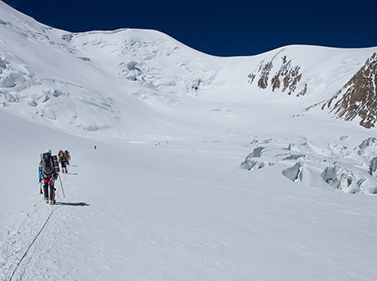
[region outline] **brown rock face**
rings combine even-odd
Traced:
[[[350,121],[357,117],[361,119],[359,123],[362,126],[366,128],[371,128],[376,127],[377,109],[377,95],[376,91],[377,85],[377,55],[375,52],[365,63],[363,67],[330,99],[322,106],[322,109],[329,108],[331,112],[334,112],[337,118],[339,118]]]

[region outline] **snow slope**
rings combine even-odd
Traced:
[[[345,50],[306,46],[290,46],[252,57],[215,58],[188,48],[170,37],[155,31],[126,29],[109,32],[97,31],[75,34],[49,28],[14,10],[0,1],[0,101],[0,132],[0,280],[9,280],[14,272],[13,280],[337,280],[374,280],[377,273],[375,266],[377,242],[376,179],[377,140],[374,131],[361,127],[356,123],[335,119],[314,105],[331,97],[353,76],[376,49]],[[68,149],[72,156],[69,174],[62,174],[57,186],[57,206],[44,204],[37,180],[38,155],[49,147],[55,154],[60,149]],[[272,77],[282,69],[281,86],[272,90]],[[284,91],[284,77],[292,78]],[[295,96],[307,87],[305,95]]]
[[[331,98],[364,64],[377,48],[361,49],[339,49],[310,46],[289,46],[251,57],[222,58],[210,56],[191,49],[170,37],[157,31],[147,30],[123,29],[108,32],[96,31],[74,34],[43,25],[0,2],[0,29],[3,38],[0,42],[0,87],[3,109],[9,112],[41,124],[71,132],[91,131],[98,135],[126,138],[142,135],[184,134],[186,128],[198,127],[196,108],[201,104],[200,118],[211,121],[211,125],[228,123],[232,108],[224,108],[224,103],[249,110],[251,118],[259,118],[258,108],[263,107],[266,114],[275,114],[274,123],[279,123],[280,118],[301,114],[308,114],[305,109]],[[272,79],[280,81],[281,87],[273,87]],[[297,98],[296,94],[305,93],[302,97]],[[187,126],[180,130],[182,122]],[[280,78],[276,79],[276,73],[280,73]],[[159,129],[151,132],[150,127]],[[177,111],[187,113],[177,115]],[[284,88],[286,82],[290,89]]]
[[[319,177],[315,177],[315,171],[310,171],[310,185],[297,184],[284,177],[281,171],[295,163],[290,161],[250,172],[241,169],[239,165],[253,148],[245,138],[220,134],[195,141],[191,140],[151,142],[147,140],[131,141],[77,137],[49,129],[1,112],[2,128],[1,210],[2,214],[0,227],[1,243],[0,275],[2,280],[8,280],[20,259],[53,210],[50,220],[16,271],[13,280],[258,280],[373,280],[377,273],[374,265],[376,258],[376,197],[335,192]],[[72,155],[70,173],[61,176],[65,197],[59,182],[57,192],[58,204],[53,207],[44,203],[37,182],[38,153],[48,147],[56,151],[61,148],[69,148]],[[282,146],[292,140],[272,139],[274,146]],[[316,146],[306,148],[314,150]]]

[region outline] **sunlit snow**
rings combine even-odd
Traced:
[[[357,121],[348,122],[334,118],[316,105],[335,95],[377,49],[339,49],[310,46],[289,46],[256,56],[221,58],[200,53],[157,31],[129,29],[72,33],[50,28],[14,10],[0,1],[0,193],[0,280],[9,280],[16,269],[12,280],[288,280],[375,280],[377,253],[377,180],[376,175],[377,143],[375,130],[362,128]],[[57,205],[47,205],[39,194],[38,167],[40,153],[50,148],[55,154],[61,149],[70,151],[72,159],[68,174],[61,174],[57,186]],[[290,91],[305,89],[305,95],[289,94],[281,89],[262,89],[250,81],[270,65],[272,72],[284,69],[288,60],[300,67],[301,79]],[[18,267],[18,263],[52,212],[51,218]]]

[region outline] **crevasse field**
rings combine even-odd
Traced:
[[[0,1],[0,129],[0,280],[15,280],[252,280],[376,280],[377,251],[377,183],[371,163],[377,155],[376,132],[359,126],[357,122],[345,122],[316,107],[309,111],[305,109],[334,95],[377,49],[344,50],[309,46],[290,46],[253,57],[233,58],[211,57],[191,49],[163,34],[149,30],[125,30],[73,34],[47,27],[12,9]],[[284,54],[302,68],[303,76],[299,86],[308,85],[307,95],[299,97],[279,91],[263,90],[248,81],[248,74],[256,70],[261,63]],[[57,183],[57,205],[47,205],[39,194],[38,171],[39,157],[47,148],[56,153],[61,149],[70,151],[72,158],[68,174],[61,174]]]

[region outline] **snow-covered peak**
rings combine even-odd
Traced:
[[[308,46],[288,46],[250,57],[219,58],[200,53],[157,31],[129,29],[72,33],[47,27],[14,10],[0,1],[0,245],[0,280],[225,280],[375,280],[377,221],[376,197],[377,191],[377,140],[374,129],[368,130],[358,124],[357,118],[349,122],[332,117],[337,111],[348,116],[362,113],[354,107],[359,97],[363,98],[369,114],[374,114],[376,48],[351,50]],[[46,205],[40,192],[37,169],[41,151],[69,150],[72,158],[67,173],[60,173],[53,192],[58,204]],[[333,112],[320,108],[331,103]]]
[[[327,100],[343,87],[373,53],[377,48],[359,49],[343,49],[295,45],[283,47],[257,56],[220,58],[204,54],[188,47],[165,34],[154,30],[122,29],[111,31],[93,31],[81,33],[72,33],[48,27],[0,2],[0,29],[2,36],[0,43],[0,100],[3,110],[48,126],[71,132],[89,131],[97,134],[122,138],[140,134],[149,135],[185,135],[197,130],[202,132],[212,128],[237,126],[247,129],[252,125],[246,120],[267,120],[266,116],[275,116],[270,122],[277,124],[290,117],[312,114],[306,110]],[[241,107],[242,118],[237,112],[233,107]]]

